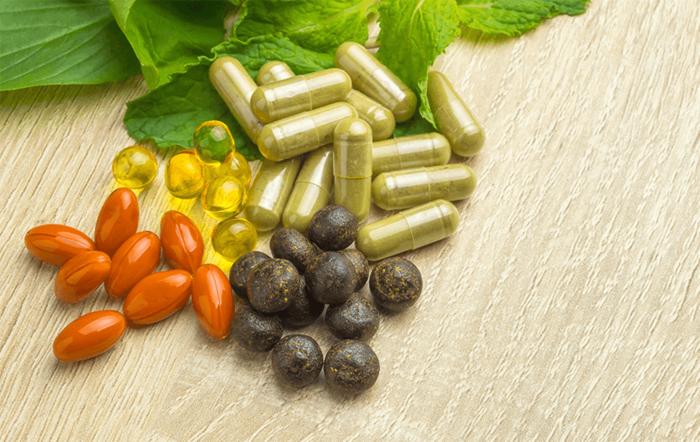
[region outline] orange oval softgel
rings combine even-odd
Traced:
[[[161,242],[164,255],[167,260],[174,268],[186,270],[191,274],[201,265],[204,253],[204,244],[202,236],[199,230],[192,220],[183,214],[177,211],[168,211],[163,216],[161,220]]]
[[[48,224],[32,228],[25,236],[25,244],[30,253],[40,260],[49,264],[62,266],[68,261],[83,252],[95,250],[95,244],[88,236],[74,228],[62,225],[54,224]]]
[[[86,298],[98,288],[107,278],[110,272],[111,265],[111,261],[108,255],[99,251],[89,251],[81,254],[68,261],[59,271],[55,283],[54,288],[56,297],[60,300],[69,303],[76,303]]]
[[[128,188],[120,188],[110,194],[103,205],[97,220],[95,230],[95,242],[97,250],[104,252],[111,257],[124,242],[137,232],[139,217],[139,206],[136,196],[132,190]]]
[[[152,324],[162,320],[173,314],[185,304],[190,295],[192,286],[192,276],[185,270],[171,270],[152,274],[143,279],[132,288],[124,302],[123,309],[126,318],[132,325],[143,325]]]
[[[141,280],[154,271],[160,260],[160,241],[157,235],[151,232],[143,231],[135,234],[122,244],[114,255],[110,272],[105,284],[106,291],[112,298],[123,298]]]
[[[89,313],[76,319],[63,329],[56,338],[53,344],[54,355],[61,361],[78,361],[88,359],[99,355],[107,351],[115,345],[123,335],[126,328],[125,318],[121,313],[111,310],[106,310]]]
[[[198,268],[194,275],[192,293],[192,305],[201,325],[208,334],[217,339],[222,339],[228,336],[231,330],[230,325],[235,312],[232,289],[227,277],[220,268],[214,265],[208,264]]]

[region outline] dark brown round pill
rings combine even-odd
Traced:
[[[306,386],[316,381],[320,373],[323,366],[323,353],[318,343],[312,338],[308,336],[299,334],[285,336],[277,343],[272,351],[272,362],[273,370],[281,381],[286,384],[297,388]]]
[[[231,335],[238,344],[249,350],[257,352],[267,352],[273,349],[282,336],[283,332],[282,321],[275,315],[265,315],[254,310],[248,305],[244,305],[238,309],[233,319]]]
[[[355,292],[345,303],[329,306],[325,314],[325,321],[332,334],[341,339],[353,339],[366,340],[374,336],[377,331],[379,323],[379,315],[377,310],[371,301],[356,293]]]
[[[328,205],[317,211],[312,218],[308,233],[309,239],[317,245],[323,250],[330,251],[342,250],[348,247],[354,242],[357,235],[359,224],[358,220],[349,210],[342,206],[338,205]]]
[[[356,292],[362,289],[366,283],[369,277],[369,272],[370,270],[368,261],[362,252],[356,249],[346,249],[338,252],[349,259],[356,271],[358,277],[357,284],[355,288]]]
[[[367,390],[375,384],[380,372],[380,364],[377,355],[368,345],[361,341],[353,340],[343,340],[337,342],[331,347],[326,355],[324,365],[324,372],[326,380],[331,387],[343,393],[356,394]]]
[[[390,258],[382,261],[374,268],[370,277],[370,290],[374,298],[376,304],[392,311],[402,311],[415,304],[420,296],[422,289],[422,279],[421,274],[417,267],[411,262],[403,258]]]
[[[326,304],[337,304],[345,302],[352,294],[357,283],[357,274],[349,260],[344,256],[336,252],[324,252],[313,259],[307,268],[305,275],[305,279],[310,295],[319,302]]]
[[[292,228],[282,228],[273,234],[270,240],[270,248],[274,257],[277,258],[289,260],[297,269],[301,273],[305,272],[307,265],[317,254],[316,249],[312,243],[300,232]]]
[[[298,292],[300,284],[300,275],[290,261],[283,259],[273,259],[264,261],[256,266],[250,273],[248,280],[247,287],[248,298],[253,308],[258,311],[264,313],[275,313],[283,310],[289,306],[292,296]]]
[[[246,300],[248,299],[247,290],[247,281],[251,271],[259,264],[264,261],[272,259],[270,256],[262,252],[256,251],[252,251],[239,258],[233,265],[230,270],[229,279],[233,291],[240,297]]]
[[[299,290],[295,296],[292,296],[289,307],[278,314],[284,325],[292,327],[303,327],[311,324],[324,312],[325,304],[317,301],[310,296],[305,281],[305,277],[302,276]]]

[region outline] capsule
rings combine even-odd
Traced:
[[[317,109],[292,116],[266,125],[261,132],[257,147],[265,158],[275,161],[281,161],[313,150],[324,145],[329,144],[333,141],[333,133],[337,125],[343,120],[349,117],[357,117],[357,113],[354,108],[346,103],[334,103]]]
[[[161,222],[161,243],[164,255],[170,265],[176,269],[182,269],[192,274],[201,265],[204,254],[204,244],[202,236],[199,230],[189,217],[175,210],[166,212],[162,217]]]
[[[154,271],[160,260],[160,250],[161,244],[157,235],[151,232],[144,231],[135,234],[122,244],[114,255],[109,275],[105,283],[105,289],[112,298],[123,298],[142,279]]]
[[[235,312],[232,289],[227,277],[220,268],[214,265],[208,264],[198,268],[194,275],[192,290],[192,300],[193,308],[202,327],[208,334],[217,339],[223,339],[229,335],[231,330],[230,325]]]
[[[111,261],[108,255],[99,251],[92,251],[80,254],[67,262],[59,271],[54,286],[54,291],[57,298],[62,301],[68,303],[76,303],[86,298],[98,288],[107,278],[110,272],[111,265]]]
[[[228,158],[235,150],[235,141],[227,125],[221,121],[215,120],[211,120],[200,124],[195,130],[193,136],[193,142],[195,155],[203,164],[211,166],[218,166]]]
[[[168,191],[175,197],[183,199],[190,199],[199,196],[203,190],[205,184],[205,180],[203,167],[193,150],[186,150],[173,155],[168,162],[166,166],[164,180]]]
[[[279,223],[302,162],[301,156],[280,162],[269,160],[264,160],[260,169],[257,173],[249,192],[248,201],[243,213],[246,219],[252,223],[258,231],[266,231],[274,229]]]
[[[136,189],[144,188],[153,182],[157,174],[158,168],[157,160],[152,152],[140,146],[135,145],[126,148],[120,151],[114,158],[112,164],[113,175],[116,181],[121,185],[129,188]]]
[[[284,210],[282,220],[284,226],[293,228],[303,233],[308,230],[313,215],[321,208],[325,206],[330,202],[333,183],[333,146],[326,146],[309,153],[302,166]]]
[[[428,168],[424,167],[400,171],[388,172],[381,174],[375,178],[372,184],[372,196],[376,205],[384,210],[398,210],[413,207],[438,199],[453,201],[464,199],[472,193],[476,187],[476,176],[469,166],[462,164],[453,164],[449,165],[437,166]]]
[[[37,258],[42,261],[49,264],[61,266],[74,257],[82,253],[95,250],[95,244],[88,236],[74,228],[62,225],[54,224],[48,224],[35,227],[29,230],[25,236],[25,245],[30,253]]]
[[[270,123],[303,112],[309,111],[333,103],[344,100],[352,88],[352,83],[347,73],[339,69],[330,69],[303,75],[297,76],[278,82],[262,86],[256,89],[251,98],[251,106],[254,114],[262,123]]]
[[[358,91],[352,90],[344,100],[349,104],[357,111],[359,117],[365,121],[371,126],[373,135],[373,141],[379,141],[389,138],[393,133],[395,128],[395,119],[393,114],[386,108],[377,102]]]
[[[367,225],[361,228],[356,239],[356,248],[362,252],[369,261],[376,261],[408,251],[413,250],[438,241],[452,235],[457,231],[459,220],[459,213],[452,203],[444,200],[436,200],[394,215]]]
[[[374,143],[372,152],[373,176],[386,172],[414,168],[423,166],[427,167],[447,164],[451,155],[451,148],[447,139],[439,133],[428,133],[390,139]]]
[[[277,61],[272,61],[263,65],[258,72],[257,83],[260,86],[288,79],[294,77],[294,73],[285,62]]]
[[[143,325],[156,323],[170,316],[179,310],[187,301],[191,293],[192,283],[192,276],[184,270],[172,270],[152,274],[143,279],[132,288],[125,300],[123,306],[124,315],[130,324]]]
[[[242,211],[247,199],[247,190],[243,182],[233,176],[225,175],[211,181],[206,185],[201,197],[201,201],[202,207],[206,213],[214,219],[221,220],[236,215]]]
[[[483,129],[473,116],[462,99],[456,92],[450,82],[441,72],[431,71],[428,77],[428,101],[439,131],[448,139],[455,154],[465,157],[473,156],[482,148],[485,141],[485,134]]]
[[[220,222],[215,228],[212,234],[212,248],[225,259],[232,262],[236,261],[242,256],[254,250],[257,244],[258,235],[255,226],[245,218],[229,218]]]
[[[252,172],[247,160],[238,152],[233,152],[219,167],[204,167],[207,182],[222,176],[232,176],[238,179],[246,186],[250,184]]]
[[[348,73],[352,80],[353,86],[388,109],[393,113],[396,122],[402,122],[411,118],[415,112],[417,105],[417,96],[401,80],[382,64],[360,44],[352,42],[346,42],[339,46],[335,55],[335,66],[342,69]]]
[[[123,242],[136,233],[138,227],[139,217],[139,206],[136,196],[133,191],[127,188],[121,188],[114,191],[107,199],[103,205],[97,220],[94,237],[97,250],[104,252],[111,257]]]
[[[124,334],[126,327],[125,317],[121,313],[111,310],[104,310],[89,313],[76,319],[65,327],[56,338],[53,344],[54,355],[60,360],[69,362],[89,359],[99,355],[112,348]]]
[[[225,56],[216,59],[209,69],[209,78],[214,87],[225,102],[237,121],[254,143],[258,143],[258,137],[263,125],[255,116],[252,111],[250,105],[250,99],[257,86],[240,62],[233,57]]]
[[[345,119],[335,130],[334,139],[334,159],[333,163],[334,185],[334,203],[343,206],[347,209],[361,222],[366,218],[370,211],[371,197],[372,153],[372,131],[370,126],[364,121],[358,118]]]

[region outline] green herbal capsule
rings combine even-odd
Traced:
[[[455,154],[465,157],[473,156],[482,148],[485,141],[485,134],[483,129],[473,116],[464,102],[456,92],[447,78],[441,72],[431,71],[428,78],[428,98],[429,104],[439,130],[449,141]]]
[[[337,50],[335,56],[335,66],[347,72],[352,80],[353,86],[388,109],[393,113],[396,122],[402,122],[411,118],[417,108],[417,96],[402,81],[380,62],[361,45],[353,42],[345,42]]]
[[[281,81],[261,86],[254,92],[251,98],[251,106],[255,116],[264,123],[270,123],[293,115],[312,110],[333,103],[344,100],[352,88],[352,83],[348,75],[340,69],[329,69],[323,71],[297,76]]]
[[[360,92],[352,90],[348,95],[344,101],[355,108],[359,116],[371,126],[373,134],[373,140],[378,141],[387,139],[392,135],[395,128],[395,119],[393,114],[383,106]]]
[[[332,146],[326,146],[309,153],[302,166],[283,213],[282,221],[284,226],[293,228],[303,233],[308,230],[313,215],[320,209],[328,204],[331,198],[331,193],[333,182],[333,155]]]
[[[257,143],[259,134],[263,125],[252,112],[250,105],[250,99],[257,86],[240,62],[233,57],[225,56],[216,59],[209,69],[209,78],[214,87],[225,102],[237,121],[243,128],[254,143]]]
[[[335,129],[333,157],[334,193],[335,204],[343,206],[347,209],[361,222],[366,218],[370,211],[371,197],[372,151],[372,131],[370,126],[364,121],[358,118],[348,118],[340,123]]]
[[[354,108],[346,103],[334,103],[311,111],[302,113],[268,124],[262,129],[258,142],[258,147],[261,153],[265,158],[275,161],[279,161],[300,155],[332,142],[335,128],[343,120],[349,117],[357,117],[357,113]]]
[[[251,222],[258,231],[266,231],[274,229],[279,223],[288,198],[292,189],[302,161],[301,156],[281,162],[276,162],[269,160],[264,160],[262,165],[255,178],[249,192],[248,201],[243,213],[245,218]]]
[[[373,175],[378,175],[385,172],[407,169],[424,166],[444,165],[449,161],[451,154],[451,148],[447,139],[439,133],[429,133],[396,138],[378,142],[373,144]]]
[[[459,220],[459,213],[452,203],[444,200],[436,200],[411,209],[406,210],[394,215],[367,225],[361,228],[356,239],[356,248],[362,252],[369,261],[376,261],[431,244],[452,235],[457,231]]]
[[[278,61],[272,61],[263,65],[258,72],[257,84],[261,86],[294,77],[294,73],[285,62]]]
[[[426,167],[383,173],[376,177],[372,184],[372,196],[376,205],[384,210],[398,210],[413,207],[438,199],[453,201],[464,199],[472,193],[476,187],[476,176],[469,166],[460,164]]]

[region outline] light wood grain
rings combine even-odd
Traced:
[[[50,352],[54,337],[70,321],[89,311],[121,308],[101,291],[78,305],[63,305],[52,295],[56,268],[33,259],[23,247],[23,234],[34,225],[63,222],[91,234],[102,202],[115,186],[109,165],[115,152],[132,143],[121,122],[127,101],[147,92],[141,77],[109,85],[37,88],[0,94],[0,389],[0,440],[55,440],[215,441],[364,440],[583,441],[700,440],[700,235],[700,48],[700,13],[694,0],[592,2],[585,16],[556,18],[521,38],[499,42],[458,40],[434,66],[447,74],[487,130],[487,147],[469,163],[479,176],[478,190],[458,206],[462,217],[458,233],[447,241],[407,254],[424,273],[425,291],[415,309],[385,317],[371,343],[381,361],[381,375],[373,390],[352,398],[332,393],[323,381],[300,391],[283,386],[273,376],[268,356],[245,352],[229,339],[216,343],[200,329],[191,306],[154,327],[127,331],[122,342],[106,355],[82,363],[59,363]],[[142,211],[140,228],[158,232],[161,213],[173,208],[189,212],[208,236],[215,223],[203,214],[197,203],[180,203],[169,196],[161,182],[165,156],[159,155],[161,170],[157,182],[138,196]],[[325,352],[333,342],[321,320],[303,331],[317,339]],[[206,261],[223,264],[208,250]],[[375,208],[369,221],[385,216]],[[265,234],[258,248],[268,251]]]

